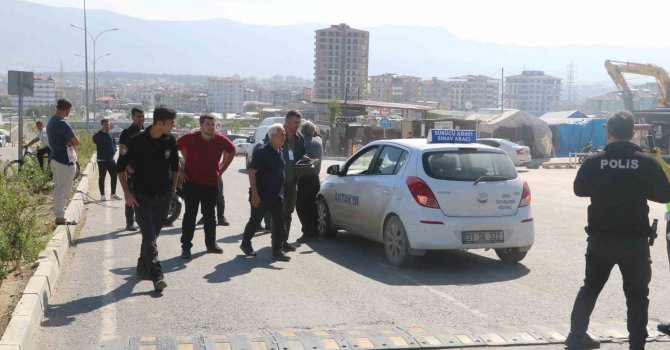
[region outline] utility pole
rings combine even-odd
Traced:
[[[568,67],[567,83],[568,83],[567,101],[569,105],[572,105],[572,87],[574,80],[574,66],[573,62],[571,62]]]
[[[87,48],[88,38],[86,14],[86,1],[84,0],[84,33],[83,33],[85,40],[85,90],[86,98],[85,96],[86,112],[86,129],[88,130],[90,129],[89,118],[89,93],[88,70],[88,55],[87,57],[88,52]]]
[[[504,67],[502,67],[501,70],[501,94],[500,111],[501,115],[504,111]]]

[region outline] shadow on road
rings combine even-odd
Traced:
[[[44,318],[41,324],[44,327],[59,327],[69,325],[75,320],[77,315],[86,314],[109,305],[130,297],[149,295],[153,297],[160,297],[162,294],[152,291],[148,291],[133,293],[133,289],[140,281],[139,277],[133,276],[125,277],[125,282],[115,289],[104,295],[86,297],[61,304],[48,305],[45,311]],[[150,281],[145,282],[150,283]]]
[[[232,278],[249,273],[256,268],[260,268],[276,270],[281,270],[283,269],[272,265],[274,262],[271,257],[271,247],[265,247],[257,251],[257,257],[249,257],[242,255],[241,251],[234,259],[221,263],[215,267],[215,271],[204,276],[208,283],[222,283],[230,281]]]
[[[428,252],[424,257],[416,257],[408,267],[398,267],[391,265],[387,262],[383,245],[360,237],[345,233],[340,233],[336,239],[312,241],[306,244],[317,253],[331,261],[361,275],[389,285],[474,285],[501,282],[518,279],[528,274],[530,270],[521,263],[504,263],[498,260],[460,250]]]

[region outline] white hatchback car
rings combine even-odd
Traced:
[[[234,139],[233,143],[235,147],[236,151],[236,155],[239,154],[246,154],[250,144],[245,138]]]
[[[395,266],[408,263],[413,256],[422,255],[428,250],[473,249],[494,249],[500,260],[517,262],[523,259],[534,242],[534,228],[529,185],[518,174],[509,157],[502,150],[476,143],[428,143],[426,139],[377,140],[362,148],[341,165],[330,166],[327,171],[330,175],[322,184],[317,199],[319,232],[328,237],[335,237],[339,228],[383,243],[388,261]]]
[[[477,139],[477,143],[483,144],[502,149],[506,152],[514,164],[514,165],[519,166],[529,164],[532,160],[530,147],[526,146],[522,146],[511,141],[503,139],[493,138],[480,138],[482,139]]]

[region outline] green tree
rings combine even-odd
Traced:
[[[180,118],[177,120],[177,125],[181,128],[185,128],[187,127],[194,128],[198,126],[198,121],[196,121],[194,117],[189,116],[185,116]]]
[[[0,107],[11,107],[12,105],[12,101],[10,96],[8,95],[0,95]]]
[[[334,99],[329,102],[327,106],[329,115],[329,120],[331,125],[330,140],[331,145],[330,149],[333,150],[335,146],[334,143],[334,139],[333,130],[334,132],[336,118],[340,115],[341,115],[341,109],[339,103],[335,100]]]

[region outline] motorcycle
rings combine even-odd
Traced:
[[[605,147],[598,147],[594,149],[594,144],[592,140],[589,140],[587,144],[579,150],[582,155],[578,156],[577,161],[578,164],[582,164],[585,159],[592,154],[602,151]]]

